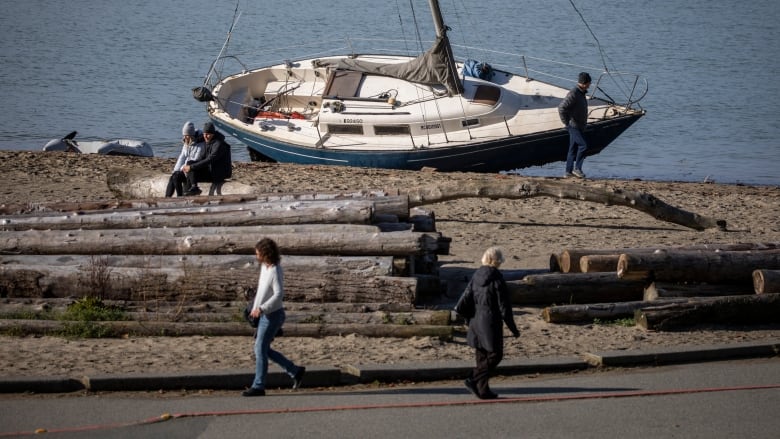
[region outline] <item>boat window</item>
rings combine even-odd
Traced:
[[[374,125],[374,133],[377,135],[410,135],[410,129],[409,125]]]
[[[328,79],[323,95],[325,97],[339,97],[344,98],[357,96],[357,93],[363,77],[363,73],[359,72],[342,70],[335,70]]]
[[[349,134],[360,135],[364,134],[363,125],[349,125],[331,124],[327,124],[327,132],[334,134]]]
[[[461,122],[463,127],[479,125],[479,119],[466,119],[468,120],[464,120]]]
[[[472,102],[486,105],[495,106],[499,100],[501,93],[501,88],[490,85],[479,85],[475,92],[474,97]]]

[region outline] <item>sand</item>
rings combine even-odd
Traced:
[[[727,230],[697,231],[658,220],[635,209],[547,197],[518,200],[463,199],[424,206],[435,212],[437,229],[452,240],[449,254],[439,259],[450,286],[444,301],[455,300],[486,247],[500,244],[508,258],[502,269],[514,270],[547,268],[550,255],[568,248],[624,248],[654,246],[675,246],[710,243],[780,242],[780,188],[700,183],[588,180],[581,184],[602,187],[606,186],[653,194],[664,202],[689,211],[727,221]],[[79,376],[87,374],[230,370],[239,369],[254,370],[251,337],[133,337],[121,339],[72,339],[26,336],[22,337],[0,336],[0,375],[5,376]],[[635,350],[664,346],[721,344],[780,338],[780,325],[746,326],[701,326],[675,332],[654,332],[632,327],[598,324],[548,324],[540,317],[540,308],[515,307],[515,319],[522,335],[515,340],[506,332],[505,357],[514,359],[573,356],[607,350]],[[0,204],[108,200],[121,196],[110,191],[106,179],[121,172],[169,174],[174,159],[148,159],[53,153],[0,151],[0,167],[5,183],[0,189]],[[473,359],[472,352],[461,335],[449,342],[427,337],[407,339],[371,338],[346,334],[322,339],[282,337],[273,346],[301,364],[339,367],[350,364],[391,364]],[[464,173],[408,172],[381,170],[250,163],[235,163],[233,181],[251,186],[258,193],[281,192],[334,192],[411,187],[451,180],[463,181],[474,177]],[[230,182],[222,191],[230,193]]]

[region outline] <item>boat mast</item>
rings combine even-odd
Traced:
[[[435,27],[437,37],[446,38],[446,28],[444,24],[440,9],[438,0],[429,0],[429,3]]]
[[[438,0],[429,0],[429,5],[431,10],[437,38],[443,39],[446,53],[448,68],[457,82],[458,92],[462,92],[462,85],[458,77],[458,71],[455,63],[455,59],[446,33],[448,29],[444,23]]]

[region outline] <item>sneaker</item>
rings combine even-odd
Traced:
[[[481,396],[480,396],[475,384],[471,378],[468,378],[464,380],[464,384],[469,391],[477,397],[481,399]]]
[[[247,397],[265,396],[266,393],[264,389],[259,389],[252,387],[250,387],[250,388],[242,392],[242,396]]]
[[[567,172],[564,174],[564,178],[573,178],[574,176],[575,175],[571,172]]]
[[[305,373],[306,369],[305,367],[300,367],[298,372],[297,372],[293,378],[293,384],[292,389],[295,390],[299,389],[301,387],[303,378]]]
[[[202,192],[202,190],[201,189],[197,187],[194,187],[187,191],[186,191],[184,195],[187,196],[196,196],[201,194]]]
[[[579,178],[583,179],[586,177],[584,173],[580,170],[576,169],[571,173],[575,176]]]

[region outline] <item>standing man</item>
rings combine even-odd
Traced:
[[[184,194],[188,196],[200,195],[201,191],[197,184],[200,181],[209,181],[213,184],[218,184],[223,182],[232,176],[232,162],[230,145],[226,142],[223,134],[217,132],[212,122],[205,122],[203,129],[203,135],[205,142],[205,147],[200,159],[192,163],[187,164],[182,167],[182,171],[186,174],[190,189]]]
[[[585,174],[582,171],[582,165],[587,145],[584,135],[588,114],[588,105],[586,95],[591,83],[591,76],[586,72],[581,72],[578,77],[578,84],[573,88],[569,92],[559,105],[558,110],[561,120],[566,127],[569,133],[569,145],[566,165],[566,169],[565,177],[575,176],[579,178],[585,178]],[[575,145],[577,146],[575,159]]]

